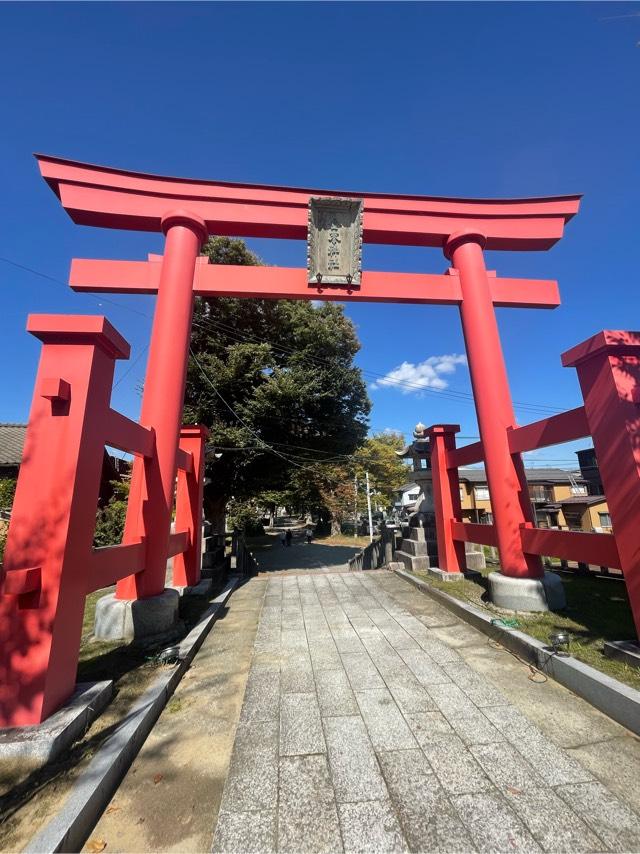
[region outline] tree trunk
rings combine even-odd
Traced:
[[[205,487],[203,505],[204,503],[204,511],[205,519],[211,523],[212,533],[221,534],[225,534],[225,521],[227,497],[214,492]]]
[[[333,516],[331,520],[331,536],[339,535],[341,532],[341,522],[337,517]]]

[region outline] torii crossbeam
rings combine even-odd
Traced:
[[[556,282],[499,278],[485,270],[483,250],[546,250],[561,238],[566,223],[579,211],[579,195],[524,199],[490,200],[328,191],[163,177],[97,166],[46,156],[37,156],[41,173],[76,224],[166,233],[165,255],[140,262],[75,260],[70,281],[74,290],[158,294],[150,347],[141,417],[142,422],[156,425],[157,473],[163,495],[154,508],[145,503],[147,523],[169,535],[178,439],[184,393],[194,295],[459,305],[493,509],[502,573],[515,577],[533,578],[543,575],[539,558],[522,552],[521,527],[534,523],[521,456],[511,453],[506,432],[515,422],[494,308],[498,306],[552,308],[560,304]],[[309,286],[305,269],[208,265],[198,254],[208,234],[287,239],[306,239],[310,197],[352,199],[362,202],[362,238],[368,243],[442,248],[452,268],[440,275],[365,271],[358,288]],[[122,599],[159,594],[164,587],[166,547],[158,537],[145,556],[145,572],[119,582],[117,594]],[[141,473],[134,470],[130,508],[139,505],[144,490]],[[126,537],[141,535],[129,513]]]
[[[295,268],[209,264],[207,256],[199,256],[194,272],[193,289],[194,296],[278,299],[321,299],[330,301],[377,302],[459,305],[463,300],[458,271],[451,268],[444,274],[397,273],[363,271],[359,288],[319,287],[307,283],[307,269]],[[150,255],[147,261],[124,261],[77,259],[72,261],[69,283],[75,291],[137,294],[153,294],[158,292],[161,270],[162,256]],[[556,308],[560,303],[557,281],[495,277],[495,272],[488,271],[492,302],[498,307]]]

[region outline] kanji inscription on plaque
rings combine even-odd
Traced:
[[[362,223],[363,200],[345,198],[312,197],[309,201],[307,261],[309,285],[337,285],[351,287],[361,284]]]

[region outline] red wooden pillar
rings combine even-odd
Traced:
[[[459,276],[462,298],[460,310],[480,435],[484,447],[485,463],[502,573],[507,576],[526,578],[540,578],[544,572],[540,557],[523,553],[520,530],[522,525],[534,522],[524,468],[519,454],[512,455],[509,448],[507,430],[516,425],[492,297],[482,251],[486,241],[484,236],[475,232],[452,234],[445,246],[445,252]]]
[[[29,725],[41,722],[69,697],[75,688],[78,649],[80,641],[104,450],[104,431],[111,393],[115,360],[129,357],[129,345],[103,316],[76,316],[31,315],[26,328],[44,343],[40,360],[5,551],[0,606],[0,727]]]
[[[461,518],[461,506],[459,484],[457,469],[448,467],[448,452],[455,450],[455,435],[460,429],[459,425],[434,425],[427,430],[430,442],[430,453],[438,551],[438,564],[440,569],[447,572],[460,573],[466,568],[464,543],[453,540],[452,522]]]
[[[195,586],[201,579],[202,514],[205,462],[205,442],[210,432],[204,425],[184,426],[180,432],[180,448],[192,457],[192,471],[179,471],[176,498],[176,508],[175,527],[176,531],[188,530],[190,546],[186,551],[175,556],[173,570],[173,585],[178,587],[187,586]]]
[[[606,496],[616,542],[637,632],[640,638],[640,332],[608,331],[601,332],[561,355],[563,366],[576,368],[584,400],[585,413],[593,441],[600,473]]]
[[[117,599],[145,598],[162,593],[165,586],[166,566],[176,475],[176,459],[182,416],[193,308],[193,282],[196,259],[207,234],[205,223],[194,215],[179,210],[164,217],[162,223],[166,238],[141,409],[141,424],[154,427],[156,436],[156,454],[146,462],[136,458],[133,467],[131,493],[123,543],[134,542],[145,536],[146,554],[144,571],[119,581],[116,590]]]

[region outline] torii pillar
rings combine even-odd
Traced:
[[[459,307],[484,458],[502,572],[489,575],[491,598],[496,605],[525,611],[528,598],[551,601],[555,607],[563,607],[564,593],[558,576],[544,571],[540,557],[523,551],[521,529],[535,524],[522,457],[509,451],[508,430],[516,424],[491,291],[483,254],[486,238],[482,233],[470,230],[452,234],[445,244],[444,253],[458,273],[462,297]]]
[[[142,425],[155,425],[156,454],[147,461],[137,457],[134,462],[130,495],[123,542],[135,542],[144,537],[146,531],[155,530],[156,536],[146,538],[147,549],[144,572],[122,579],[116,586],[116,598],[120,600],[138,599],[162,594],[165,588],[167,556],[177,468],[176,460],[182,417],[193,310],[193,281],[197,256],[208,235],[205,223],[195,215],[178,209],[162,219],[162,229],[166,236],[165,250],[161,267],[140,418]]]

